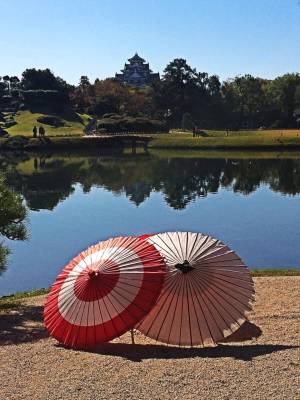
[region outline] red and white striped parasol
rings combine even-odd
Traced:
[[[60,342],[67,346],[75,348],[90,348],[100,343],[106,342],[119,336],[131,329],[146,315],[156,301],[161,289],[165,273],[165,265],[163,259],[153,245],[138,238],[130,237],[120,237],[101,242],[81,253],[68,264],[57,278],[46,301],[44,312],[45,324],[50,334]]]
[[[212,346],[237,330],[246,319],[246,313],[250,310],[254,294],[253,282],[248,269],[236,254],[220,241],[209,236],[198,233],[184,232],[170,232],[149,236],[144,235],[142,238],[155,246],[165,260],[167,268],[166,275],[161,293],[155,305],[143,320],[136,325],[137,329],[150,338],[169,344],[189,346],[197,345],[204,346]]]

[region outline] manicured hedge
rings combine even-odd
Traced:
[[[67,93],[54,90],[28,90],[21,92],[24,100],[25,106],[29,108],[33,107],[46,106],[51,109],[55,110],[59,110],[66,105],[69,101]]]
[[[168,128],[167,124],[163,121],[141,117],[131,117],[113,116],[108,117],[100,119],[97,124],[97,129],[105,129],[107,133],[128,132],[150,133],[161,132],[168,132]]]

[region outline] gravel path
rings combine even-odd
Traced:
[[[36,400],[111,399],[141,400],[211,399],[300,399],[300,277],[255,278],[257,295],[255,309],[250,319],[264,331],[260,339],[239,343],[224,344],[214,348],[201,349],[197,348],[192,349],[169,347],[158,344],[145,338],[141,334],[136,334],[136,345],[131,345],[128,333],[114,342],[102,346],[95,352],[71,351],[58,346],[56,341],[48,337],[41,322],[41,315],[44,296],[27,299],[22,310],[0,317],[0,400],[32,399]]]

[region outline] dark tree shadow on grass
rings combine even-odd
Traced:
[[[43,324],[43,306],[21,306],[18,304],[1,304],[0,308],[3,313],[7,307],[11,310],[0,317],[0,346],[24,343],[29,342],[34,342],[49,336]]]

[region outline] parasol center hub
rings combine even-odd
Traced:
[[[192,267],[190,263],[189,264],[188,260],[184,260],[184,262],[183,263],[179,263],[175,265],[175,268],[179,270],[183,273],[187,273],[192,271],[193,269],[194,271],[194,267]]]
[[[100,273],[100,272],[101,271],[92,269],[88,271],[88,274],[90,278],[98,277]]]

